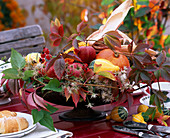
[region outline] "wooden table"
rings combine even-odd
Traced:
[[[60,120],[58,116],[61,113],[68,110],[72,109],[72,107],[71,107],[56,105],[55,107],[59,108],[59,109],[56,113],[52,114],[52,117],[54,121],[54,126],[59,129],[70,131],[73,133],[73,137],[76,138],[121,138],[119,137],[128,138],[137,138],[134,136],[125,134],[113,131],[112,129],[112,125],[122,125],[122,123],[117,123],[113,121],[108,121],[105,119],[104,119],[97,121],[93,121],[87,122],[89,121],[81,122],[68,122]],[[4,105],[0,105],[0,110],[7,110],[21,112],[28,113],[28,112],[20,102],[20,99],[17,97],[12,97],[12,101],[8,104]],[[143,95],[138,95],[140,96],[135,96],[135,99],[134,104],[131,108],[131,110],[127,119],[127,120],[131,120],[131,115],[135,113],[137,113],[137,107],[140,105],[139,100]],[[111,104],[107,104],[105,105],[94,107],[94,109],[95,109],[109,113],[113,107]],[[170,118],[167,122],[168,126],[170,126]],[[155,122],[151,122],[149,123],[158,124]],[[124,104],[123,104],[124,106],[126,105]]]

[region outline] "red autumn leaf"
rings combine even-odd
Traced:
[[[78,44],[78,42],[76,38],[74,40],[73,38],[72,44],[75,49],[79,49]]]
[[[28,102],[27,104],[27,99],[25,91],[25,89],[21,88],[19,91],[20,97],[22,102],[27,109],[29,109]]]
[[[69,99],[71,95],[68,90],[69,89],[65,88],[64,91],[66,99],[67,102],[68,100]]]
[[[82,22],[77,25],[77,31],[78,33],[82,31],[87,25],[86,22],[85,24],[83,20]]]
[[[23,88],[24,85],[24,81],[21,79],[19,79],[19,84],[20,88]]]
[[[53,46],[59,46],[61,42],[61,38],[58,38],[60,39],[56,39],[53,43]]]
[[[59,35],[63,37],[64,33],[63,25],[61,25],[60,27],[59,25],[58,31]]]
[[[42,108],[46,109],[44,101],[44,99],[39,96],[35,93],[33,93],[33,98],[36,104]]]
[[[19,91],[19,87],[18,80],[14,79],[9,79],[6,84],[7,91],[8,89],[13,95],[17,95]]]
[[[89,21],[88,20],[88,16],[87,18],[88,12],[87,8],[86,10],[85,8],[81,13],[81,20],[85,22]]]
[[[127,100],[127,94],[124,93],[123,95],[119,96],[119,100],[116,102],[112,104],[116,104],[114,105],[117,106],[123,103]]]
[[[63,75],[65,68],[65,61],[63,57],[61,57],[57,59],[54,63],[54,70],[56,77],[60,80]]]
[[[53,58],[47,62],[45,70],[46,70],[46,72],[52,67],[54,63],[57,58],[56,56],[55,58]]]
[[[69,37],[67,41],[68,42],[72,40],[76,37],[77,37],[78,34],[73,34],[70,36]]]
[[[119,31],[110,31],[105,34],[110,35],[111,35],[118,38],[124,38],[117,32]]]
[[[52,25],[50,25],[50,32],[56,34],[58,34],[58,27],[54,24]],[[52,20],[51,24],[53,22]]]
[[[57,40],[55,39],[60,39],[62,37],[58,34],[51,33],[49,36],[49,38],[53,41]]]
[[[149,45],[147,44],[145,44],[141,43],[143,44],[138,44],[134,51],[134,53],[139,52],[144,52],[146,50],[144,49],[149,49]]]
[[[73,53],[73,51],[68,52],[70,53],[64,54],[63,55],[64,60],[65,58],[74,59],[74,60],[82,62],[80,58],[76,55]]]
[[[76,108],[77,106],[78,101],[79,103],[79,97],[80,99],[79,94],[73,92],[72,95],[72,99],[75,105]]]
[[[82,91],[80,90],[82,89],[79,89],[79,93],[84,100],[85,102],[86,98],[86,94]]]
[[[29,105],[38,109],[38,107],[35,103],[33,99],[33,93],[30,93],[27,98],[27,102]]]
[[[133,41],[128,45],[128,49],[129,53],[132,53],[133,47]]]
[[[85,73],[85,77],[86,79],[91,78],[94,74],[93,70],[92,69],[88,69]]]
[[[0,86],[1,86],[5,83],[6,79],[2,78],[1,79],[1,85]],[[2,77],[6,75],[4,74],[3,74]]]

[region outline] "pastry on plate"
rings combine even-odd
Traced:
[[[8,117],[0,118],[0,133],[3,134],[17,132],[25,129],[28,128],[28,124],[29,125],[27,120],[26,119],[22,117],[17,117],[18,116],[14,117]]]
[[[12,117],[17,116],[17,113],[16,112],[12,112],[7,110],[2,110],[4,111],[0,111],[0,118],[7,117]]]

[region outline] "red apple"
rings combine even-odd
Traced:
[[[76,53],[81,59],[83,63],[87,63],[88,64],[95,59],[96,55],[96,53],[95,49],[91,46],[82,46],[78,48],[80,49],[75,51]]]

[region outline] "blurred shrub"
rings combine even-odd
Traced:
[[[15,28],[22,27],[25,25],[25,18],[22,13],[21,9],[19,8],[18,3],[14,0],[0,0],[0,31],[11,29]]]

